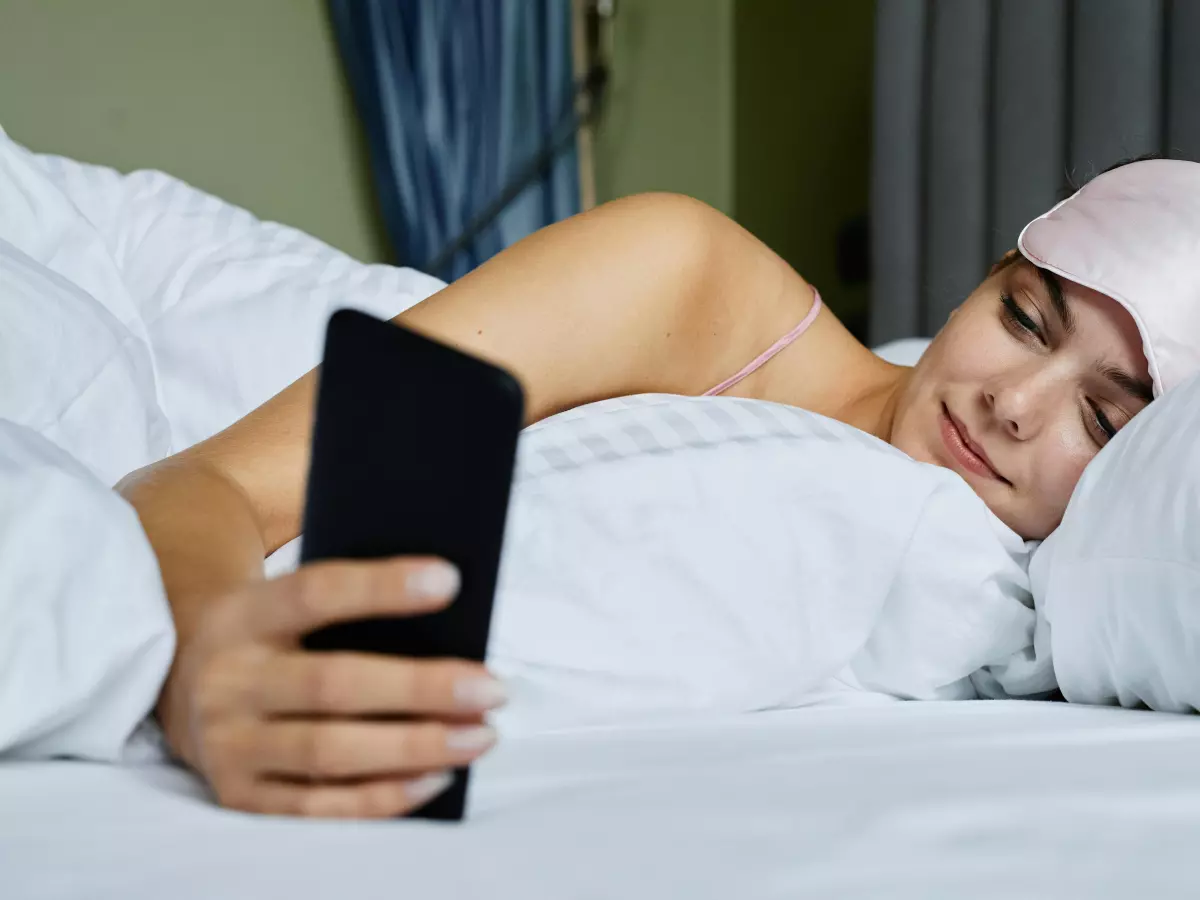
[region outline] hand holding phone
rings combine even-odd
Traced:
[[[453,599],[456,579],[445,577],[444,563],[427,557],[404,556],[390,559],[316,562],[280,578],[248,582],[213,594],[178,652],[155,711],[174,754],[204,777],[216,799],[222,806],[261,814],[373,819],[401,815],[423,805],[450,786],[449,770],[473,761],[491,746],[491,730],[480,726],[484,712],[504,702],[501,687],[478,662],[459,659],[423,659],[373,654],[299,653],[302,636],[331,623],[361,618],[418,616],[445,608]]]
[[[504,370],[405,328],[355,311],[341,310],[330,319],[318,391],[302,543],[302,560],[364,559],[415,554],[442,557],[455,565],[462,576],[457,599],[443,610],[411,618],[380,617],[337,623],[317,630],[303,639],[306,648],[417,657],[451,657],[482,661],[485,655],[518,439],[524,416],[523,392],[515,378]],[[468,771],[456,768],[453,785],[412,815],[458,821],[464,814]]]

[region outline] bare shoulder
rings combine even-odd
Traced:
[[[800,407],[854,424],[854,410],[861,402],[895,379],[897,368],[878,357],[849,331],[828,306],[822,305],[812,325],[792,344],[760,371],[762,377],[755,383],[747,384],[744,395]]]
[[[720,269],[710,272],[710,283],[718,287],[706,308],[715,328],[727,336],[722,352],[725,377],[733,374],[803,320],[816,300],[818,290],[768,247],[731,221],[713,219],[708,226],[720,235],[713,241],[723,251],[712,255]],[[796,341],[729,391],[728,395],[767,400],[808,409],[862,427],[871,418],[862,409],[874,406],[873,399],[896,381],[901,369],[882,360],[852,334],[829,307],[823,304],[813,322]]]
[[[903,369],[882,359],[855,337],[828,307],[823,307],[813,325],[798,343],[796,350],[780,369],[773,399],[811,410],[872,432],[876,429],[880,403],[902,375]]]

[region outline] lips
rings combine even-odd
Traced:
[[[981,447],[972,440],[965,426],[949,410],[943,402],[939,423],[944,445],[954,460],[964,469],[976,475],[1000,481],[1006,484],[1012,484],[998,473]]]

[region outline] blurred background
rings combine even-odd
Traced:
[[[31,148],[125,169],[160,168],[268,218],[294,225],[363,260],[400,262],[452,279],[534,228],[605,200],[648,190],[678,191],[702,199],[737,219],[819,287],[830,306],[865,341],[931,333],[1015,238],[1022,224],[1060,199],[1070,180],[1080,181],[1118,160],[1150,152],[1200,159],[1200,0],[202,0],[1,0],[0,5],[0,127]]]

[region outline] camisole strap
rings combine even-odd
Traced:
[[[779,339],[766,350],[738,372],[729,378],[707,391],[701,396],[714,396],[722,393],[758,369],[802,335],[817,317],[822,303],[819,292],[814,288],[814,298],[811,308],[804,318],[790,331]]]

